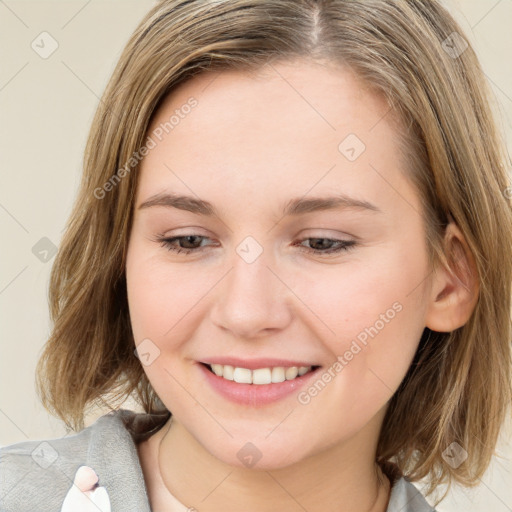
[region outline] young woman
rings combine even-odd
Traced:
[[[18,443],[1,449],[4,484],[0,509],[8,511],[269,511],[420,512],[434,510],[411,482],[425,479],[427,498],[443,483],[476,484],[489,464],[511,397],[511,352],[512,219],[505,156],[491,116],[482,71],[459,26],[437,1],[258,0],[192,1],[159,1],[142,21],[125,48],[97,110],[87,147],[81,188],[51,275],[50,298],[54,328],[38,368],[38,385],[44,405],[78,433],[58,439]],[[90,405],[106,402],[113,410],[84,429],[84,413]],[[145,413],[119,408],[127,396],[136,396]]]

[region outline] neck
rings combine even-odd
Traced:
[[[234,467],[223,462],[208,452],[175,418],[171,417],[167,424],[154,436],[161,481],[168,491],[183,504],[204,512],[224,511],[271,512],[278,510],[292,510],[314,512],[386,512],[391,484],[374,461],[377,443],[368,443],[368,432],[361,431],[348,441],[341,443],[291,465],[273,470],[263,470]],[[372,430],[372,424],[364,428]]]

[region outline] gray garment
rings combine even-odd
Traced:
[[[73,479],[78,468],[85,465],[93,468],[99,478],[98,485],[106,488],[111,506],[111,512],[151,512],[143,475],[135,443],[150,436],[162,426],[169,415],[141,414],[121,408],[98,418],[95,423],[77,433],[56,439],[21,442],[0,448],[0,512],[60,512],[66,496],[73,486]],[[387,512],[435,512],[414,485],[405,478],[401,476],[393,485]]]

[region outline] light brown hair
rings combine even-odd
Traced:
[[[265,64],[302,57],[328,60],[349,66],[377,93],[384,95],[405,129],[410,175],[423,201],[428,242],[433,264],[456,265],[442,250],[442,237],[449,218],[453,220],[462,232],[475,260],[479,284],[479,299],[468,324],[450,333],[436,333],[426,328],[410,370],[392,398],[382,428],[377,453],[379,463],[393,462],[412,480],[429,477],[428,495],[439,483],[457,481],[467,486],[476,484],[490,462],[511,398],[511,345],[512,217],[506,191],[511,192],[505,169],[506,155],[492,118],[484,76],[471,45],[459,55],[450,54],[443,42],[455,32],[464,38],[461,28],[437,1],[429,0],[247,0],[195,1],[170,0],[158,2],[144,18],[125,47],[96,112],[86,148],[83,175],[78,196],[52,270],[49,294],[53,330],[38,365],[37,386],[43,405],[73,429],[82,429],[86,407],[106,400],[113,405],[132,393],[148,413],[165,408],[156,396],[134,352],[135,345],[130,325],[125,278],[125,262],[138,174],[136,165],[105,192],[104,186],[144,144],[152,116],[168,93],[178,84],[203,71],[229,69],[256,70]],[[456,469],[445,462],[441,453],[454,441],[468,452],[468,459]]]

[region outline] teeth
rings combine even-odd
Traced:
[[[290,367],[289,369],[288,367],[285,371],[286,380],[291,380],[297,377],[298,373],[298,368],[296,367]]]
[[[286,380],[285,371],[284,367],[275,367],[272,369],[272,373],[271,378],[273,383],[277,383],[282,382]]]
[[[252,370],[239,367],[234,367],[229,365],[211,364],[210,366],[212,370],[216,375],[238,383],[253,384],[258,385],[282,382],[286,380],[292,380],[309,372],[312,368],[311,366],[295,367],[283,367],[263,368]]]
[[[233,380],[238,383],[244,383],[251,384],[252,382],[252,374],[251,370],[243,368],[236,367],[234,370],[233,376]]]
[[[225,379],[230,380],[234,380],[234,370],[233,366],[227,366],[217,365],[220,369],[220,376],[223,376]]]
[[[256,369],[252,371],[252,383],[260,385],[263,384],[270,384],[272,381],[272,377],[271,379],[272,372],[270,368],[264,368],[260,369]],[[250,370],[244,370],[250,373]]]

